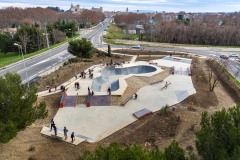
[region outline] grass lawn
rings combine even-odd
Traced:
[[[228,72],[227,72],[229,77],[230,77],[230,78],[240,89],[240,83],[233,75]]]
[[[22,60],[22,56],[17,53],[9,53],[5,54],[0,52],[0,68],[4,67],[8,65],[16,62]],[[39,54],[44,52],[48,50],[48,48],[44,48],[44,49],[31,53],[24,55],[24,58],[28,58]],[[64,41],[59,43],[52,46],[50,46],[50,49],[57,47],[78,37],[80,35],[78,34],[76,35],[72,38],[70,38]]]
[[[114,24],[110,24],[108,28],[107,29],[107,35],[105,35],[105,38],[108,39],[122,39],[126,36],[125,35],[122,29],[116,25]]]

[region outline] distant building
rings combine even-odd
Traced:
[[[10,33],[12,35],[16,34],[17,30],[17,28],[2,28],[4,29],[0,29],[0,33]]]
[[[71,4],[71,6],[69,10],[70,12],[77,13],[81,12],[80,5],[73,6],[75,5]]]
[[[128,12],[128,8],[126,8],[126,12]]]
[[[81,10],[80,5],[76,5],[76,6],[72,4],[71,5],[71,6],[69,10],[67,11],[69,12],[76,13],[80,13],[85,9],[82,9]],[[101,7],[98,8],[92,7],[92,9],[90,9],[90,10],[98,12],[103,12],[103,8]]]
[[[136,25],[135,30],[136,30],[136,34],[144,34],[145,33],[144,26],[142,25]]]
[[[92,11],[101,12],[103,12],[103,8],[102,7],[98,8],[96,8],[92,7]]]

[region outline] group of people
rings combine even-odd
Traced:
[[[118,61],[114,63],[113,62],[112,58],[109,64],[108,62],[106,65],[107,67],[110,66],[114,65],[114,66],[118,65],[116,66],[123,66],[121,65],[125,63],[125,61],[120,62],[122,61]]]
[[[80,86],[79,82],[75,82],[74,85],[77,90],[78,88],[79,90]]]
[[[86,78],[86,74],[83,70],[80,74],[80,78],[81,76],[84,80]]]
[[[65,86],[61,85],[60,88],[61,91],[64,92],[65,92],[66,88],[65,90]]]
[[[89,86],[88,88],[88,93],[90,96],[90,93],[93,97],[94,93],[93,89],[90,90]]]
[[[53,118],[51,121],[51,126],[50,130],[51,132],[53,128],[55,135],[56,137],[57,134],[57,128],[55,124]],[[65,126],[63,130],[65,140],[67,140],[68,137],[67,132],[68,134],[68,130]],[[72,144],[74,142],[75,138],[74,131],[73,133],[72,131],[71,136]]]

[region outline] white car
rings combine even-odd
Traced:
[[[233,53],[228,56],[230,57],[234,57],[238,58],[240,56],[238,54],[234,53]]]
[[[140,49],[142,47],[139,45],[135,45],[137,46],[132,46],[132,48],[136,49]]]

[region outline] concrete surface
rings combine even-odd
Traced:
[[[137,120],[132,114],[136,112],[145,108],[153,112],[160,110],[163,107],[167,105],[171,106],[180,102],[189,96],[196,93],[192,83],[191,77],[185,74],[181,74],[177,75],[171,75],[161,82],[153,85],[149,85],[142,88],[137,91],[138,96],[138,100],[131,99],[124,107],[120,106],[94,106],[88,107],[84,104],[80,104],[75,107],[61,108],[59,110],[54,118],[55,123],[58,128],[63,128],[65,125],[71,132],[73,131],[78,137],[86,140],[89,142],[96,142],[110,135],[128,125]],[[158,65],[170,67],[174,66],[178,66],[185,69],[191,66],[191,60],[185,59],[175,59],[171,57],[165,58],[167,59],[154,60]],[[84,94],[88,92],[87,87],[91,85],[92,80],[88,78],[84,79],[80,79],[80,90],[77,90],[70,85],[67,92],[73,94],[79,93],[80,94]],[[94,75],[100,76],[102,67],[95,67],[94,71]],[[128,63],[125,67],[141,64],[143,62],[135,62],[133,63]],[[148,73],[143,76],[151,76],[157,73]],[[124,81],[125,77],[122,76],[119,81]],[[155,67],[158,68],[158,73],[162,71],[160,67]],[[164,88],[166,82],[171,84]],[[127,77],[132,75],[127,75]]]

